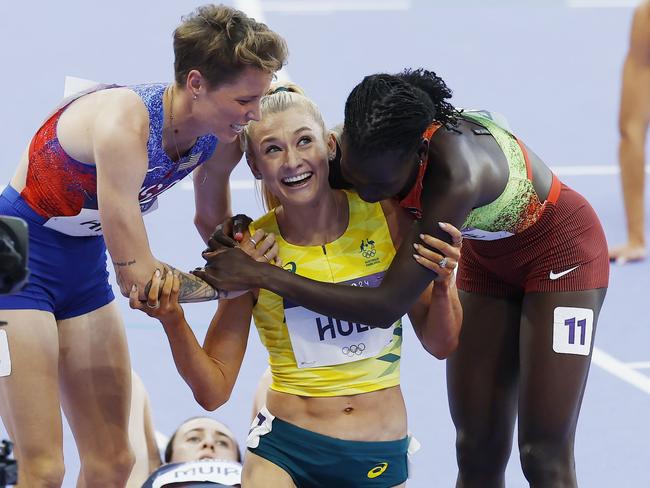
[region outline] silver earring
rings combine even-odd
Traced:
[[[193,100],[197,100],[198,97],[195,93],[193,96]]]

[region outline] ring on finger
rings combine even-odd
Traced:
[[[151,309],[158,309],[160,307],[160,303],[159,302],[152,306],[147,302],[145,302],[146,306]]]
[[[256,241],[251,237],[249,238],[250,242],[252,242],[255,248],[257,246],[258,242]]]
[[[268,257],[266,253],[263,253],[264,258],[268,261],[270,262],[271,260],[272,259]]]
[[[442,268],[445,268],[448,262],[448,258],[445,256],[438,262],[438,266]]]

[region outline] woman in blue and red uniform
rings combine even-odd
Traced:
[[[0,213],[24,218],[29,224],[30,279],[26,288],[14,295],[0,297],[3,320],[7,322],[0,332],[0,360],[8,373],[0,378],[0,415],[15,445],[21,487],[60,486],[63,476],[61,405],[67,417],[79,450],[81,465],[78,487],[123,487],[134,462],[127,440],[130,368],[124,329],[108,280],[105,249],[110,253],[122,294],[138,289],[142,298],[153,271],[170,268],[151,254],[141,214],[154,208],[157,196],[192,171],[196,180],[197,226],[203,238],[229,214],[228,176],[241,155],[236,138],[248,121],[259,118],[259,101],[288,54],[284,40],[264,25],[229,7],[207,5],[188,15],[174,33],[175,83],[124,87],[100,86],[64,101],[35,133],[10,184],[0,196]],[[182,274],[183,302],[217,298],[217,293],[194,276]]]
[[[395,198],[413,213],[414,222],[379,288],[352,289],[308,280],[253,260],[237,250],[208,254],[208,267],[196,273],[218,288],[233,289],[263,287],[315,311],[342,319],[385,326],[406,311],[436,270],[412,259],[413,250],[424,234],[446,239],[437,222],[448,222],[461,229],[466,241],[459,264],[457,283],[464,314],[458,349],[448,360],[448,389],[451,413],[457,430],[458,487],[502,488],[517,414],[522,470],[533,487],[576,487],[573,447],[576,425],[588,372],[597,320],[607,290],[609,269],[606,240],[597,216],[583,197],[560,182],[532,151],[484,112],[460,112],[446,101],[452,94],[441,78],[422,69],[393,75],[383,74],[366,77],[347,98],[341,148],[341,173],[367,202]],[[443,267],[448,263],[442,258],[438,264]]]

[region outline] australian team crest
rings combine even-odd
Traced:
[[[379,262],[379,258],[376,256],[377,252],[375,246],[375,241],[371,239],[362,239],[360,246],[360,254],[365,258],[365,262],[366,266],[370,266]]]

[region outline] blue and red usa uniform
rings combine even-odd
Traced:
[[[109,303],[114,297],[108,281],[105,246],[99,216],[97,196],[97,173],[95,165],[78,161],[68,155],[62,147],[57,136],[58,121],[67,107],[81,96],[102,89],[115,88],[102,86],[66,100],[40,127],[30,143],[28,154],[29,161],[25,187],[19,194],[13,187],[7,186],[0,197],[0,214],[21,217],[27,221],[30,235],[29,256],[30,281],[24,289],[15,295],[0,297],[0,309],[34,309],[52,312],[59,320],[84,314]],[[157,197],[211,157],[218,143],[216,136],[208,135],[199,137],[189,152],[178,161],[174,161],[165,154],[162,143],[164,84],[145,84],[127,87],[140,96],[149,113],[148,168],[138,198],[143,214],[156,208]]]

